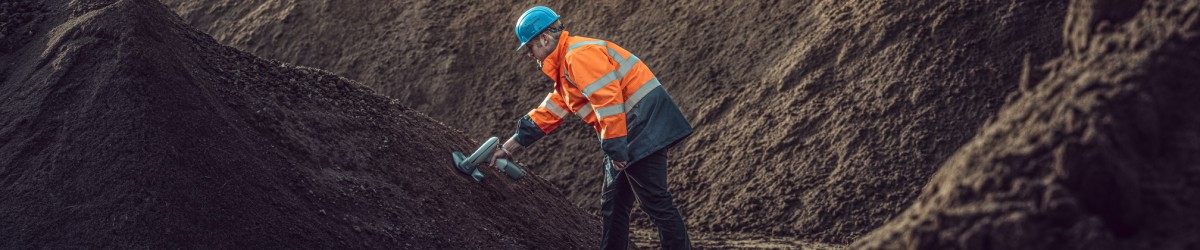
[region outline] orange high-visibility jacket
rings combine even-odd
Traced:
[[[565,30],[560,36],[557,47],[543,62],[542,70],[554,81],[554,88],[541,103],[518,121],[518,129],[513,138],[523,146],[527,146],[556,129],[568,115],[573,114],[594,127],[601,139],[601,147],[611,161],[632,163],[660,149],[667,147],[691,134],[693,129],[656,77],[638,57],[613,43],[597,39],[569,36]]]

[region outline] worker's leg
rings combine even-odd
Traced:
[[[634,202],[634,195],[627,177],[623,174],[617,174],[611,171],[611,167],[606,159],[606,166],[604,167],[605,179],[602,191],[602,205],[601,210],[603,225],[603,229],[601,243],[601,249],[627,249],[627,245],[629,241],[629,214]]]
[[[661,243],[664,249],[690,249],[691,245],[683,219],[674,202],[666,181],[668,164],[667,149],[662,149],[636,162],[627,168],[624,174],[632,183],[632,187],[641,205],[642,210],[646,212],[659,229]]]

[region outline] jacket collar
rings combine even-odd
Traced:
[[[565,59],[565,55],[568,48],[568,32],[564,30],[560,35],[555,49],[543,62],[542,71],[553,80],[557,83],[563,75],[562,72],[562,66]]]

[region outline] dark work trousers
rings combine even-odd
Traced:
[[[642,210],[646,212],[658,228],[661,244],[664,249],[692,249],[683,219],[676,206],[667,185],[668,151],[667,147],[629,165],[621,172],[613,171],[610,161],[606,161],[604,186],[602,192],[602,200],[603,230],[600,249],[626,249],[629,238],[630,213],[636,197],[640,202]]]

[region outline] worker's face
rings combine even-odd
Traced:
[[[550,54],[551,50],[555,44],[550,44],[548,36],[544,34],[540,34],[532,39],[529,43],[526,44],[526,55],[531,59],[535,61],[540,69],[541,69],[544,60]]]

